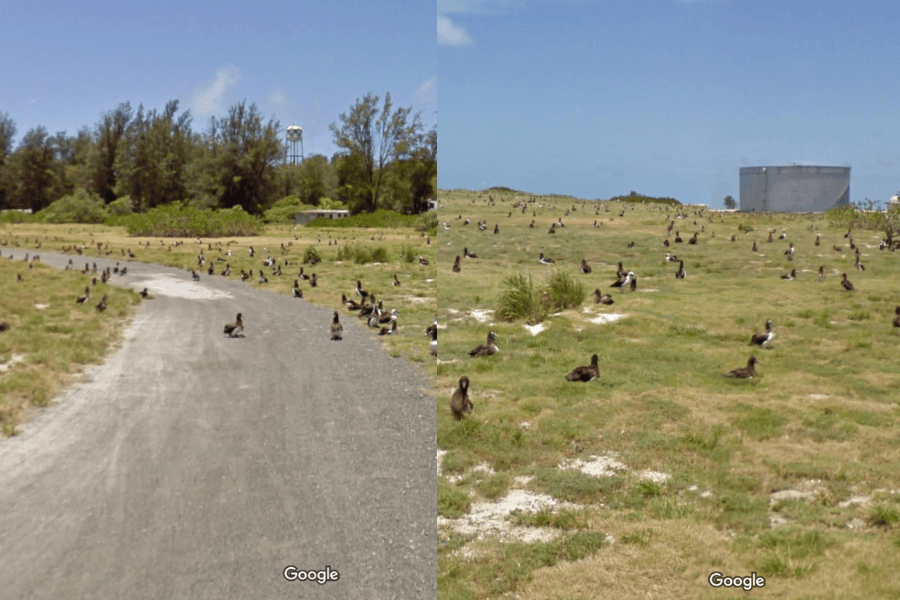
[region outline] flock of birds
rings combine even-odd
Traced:
[[[465,375],[460,378],[451,400],[451,413],[458,421],[473,411],[473,405],[468,396],[471,380]],[[593,354],[589,365],[578,366],[565,376],[569,382],[591,382],[600,376],[598,354]],[[624,268],[623,263],[619,261],[615,280],[609,286],[623,292],[627,289],[635,292],[638,284],[635,272]],[[761,363],[754,354],[748,358],[746,366],[734,369],[724,374],[726,378],[751,379],[757,376],[756,366]],[[752,334],[749,345],[764,349],[770,348],[774,337],[772,320],[766,320],[764,332],[757,331]],[[490,330],[485,344],[481,344],[468,353],[473,357],[489,356],[499,352],[496,332]],[[685,279],[687,275],[683,260],[667,251],[664,257],[665,262],[678,262],[678,267],[674,274],[675,279]],[[855,269],[864,272],[866,267],[861,263],[859,247],[853,242],[851,230],[844,237],[848,239],[848,246],[855,254]],[[462,271],[462,258],[478,258],[465,247],[461,255],[456,255],[452,270],[455,274]],[[595,303],[609,305],[614,303],[613,296],[596,288],[593,293]],[[670,247],[669,237],[676,222],[667,214],[666,237],[661,244],[666,248]],[[844,271],[840,283],[842,289],[848,292],[857,290]],[[783,254],[788,261],[794,261],[796,250],[794,242],[790,242]],[[541,252],[537,255],[539,264],[554,266],[557,261]],[[894,249],[900,245],[889,238],[881,242],[879,249]],[[560,216],[550,227],[548,233],[553,234],[565,226]],[[584,275],[592,273],[592,267],[584,257],[579,268]],[[700,233],[706,231],[703,225],[700,231],[695,231],[687,241],[688,246],[696,244]],[[797,270],[792,268],[789,273],[781,275],[781,279],[788,281],[797,280]],[[900,328],[900,306],[896,306],[892,323],[894,327]],[[436,348],[437,322],[425,332],[432,337]],[[817,281],[825,281],[825,268],[823,264],[818,270]],[[525,213],[527,202],[516,202],[511,208],[520,208]],[[485,232],[488,228],[487,221],[478,221],[478,229]],[[674,233],[674,243],[684,243],[679,230]],[[464,227],[472,221],[459,215],[457,219]],[[770,230],[766,242],[772,243],[777,230]],[[679,211],[675,218],[688,219],[688,213]],[[821,234],[817,234],[814,245],[821,246]],[[752,245],[752,253],[760,252],[755,240]],[[785,229],[777,239],[786,240],[787,234]],[[838,252],[845,252],[843,247],[835,245],[833,249]],[[497,206],[491,195],[488,206]],[[737,242],[737,235],[731,235],[730,242]],[[532,220],[528,228],[534,229],[536,221]],[[696,215],[703,218],[705,210],[701,210]],[[450,225],[444,222],[443,229],[450,230]],[[573,205],[566,215],[578,209]],[[494,234],[499,233],[499,227],[495,225]],[[634,242],[629,242],[627,247],[634,248]],[[597,220],[592,227],[599,228]],[[715,238],[715,232],[711,232],[710,237]],[[619,216],[625,216],[624,208]],[[598,215],[600,210],[599,205],[596,209]]]

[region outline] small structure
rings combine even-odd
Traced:
[[[326,210],[312,210],[300,212],[295,214],[295,225],[304,225],[318,218],[341,219],[349,216],[349,210],[344,209],[340,210]]]
[[[849,204],[850,167],[794,164],[786,166],[740,167],[740,211],[745,212],[751,211],[772,212],[824,212],[832,208]]]

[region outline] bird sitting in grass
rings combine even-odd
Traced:
[[[379,333],[380,336],[387,335],[393,335],[397,334],[397,322],[393,321],[390,327],[382,327]]]
[[[468,396],[468,390],[470,382],[468,376],[461,376],[458,387],[455,391],[451,399],[451,411],[455,419],[458,421],[462,419],[463,415],[471,414],[473,410],[473,405]]]
[[[900,327],[900,306],[895,307],[895,315],[892,321],[893,326],[896,327]]]
[[[487,335],[487,339],[486,343],[478,346],[469,352],[470,356],[476,357],[481,356],[490,356],[500,351],[495,341],[498,336],[494,331],[490,331]]]
[[[96,306],[96,308],[98,312],[102,312],[106,310],[107,306],[107,295],[104,295],[101,300]]]
[[[581,366],[577,367],[566,376],[566,380],[573,382],[577,381],[584,382],[588,382],[599,377],[598,354],[593,354],[591,358],[591,364],[587,366]]]
[[[844,289],[848,291],[854,291],[855,287],[852,284],[847,277],[846,273],[842,273],[842,279],[841,284]]]
[[[303,293],[301,289],[299,288],[299,284],[297,279],[295,279],[294,284],[292,290],[294,299],[295,298],[303,298]]]
[[[730,378],[749,379],[756,376],[755,365],[760,363],[754,356],[751,356],[748,361],[747,366],[743,368],[734,369],[723,376]]]
[[[774,336],[772,329],[773,322],[767,319],[765,331],[764,333],[755,332],[751,338],[750,345],[756,345],[762,347],[766,347],[766,344],[770,343]]]
[[[90,300],[90,296],[89,287],[85,287],[85,295],[77,297],[76,302],[76,304],[84,304]]]
[[[606,305],[613,305],[614,301],[611,295],[602,293],[599,289],[595,289],[594,294],[595,298],[594,302]]]
[[[233,324],[226,324],[223,332],[231,337],[235,337],[239,335],[243,336],[243,330],[242,313],[237,313],[236,320]]]
[[[148,290],[146,287],[140,292],[139,293],[141,297],[146,299],[148,297],[149,293],[148,294]]]

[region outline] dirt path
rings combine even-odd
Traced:
[[[150,289],[155,298],[142,303],[122,345],[103,365],[89,368],[90,381],[78,385],[22,428],[20,436],[0,441],[0,588],[3,598],[286,598],[406,599],[435,598],[436,411],[426,378],[402,359],[390,359],[378,341],[347,315],[343,342],[329,342],[330,310],[212,276],[193,283],[188,272],[154,265],[128,262],[128,275],[114,278],[114,284]],[[323,584],[285,580],[282,573],[289,564],[304,570],[336,569],[340,580]],[[230,339],[222,334],[222,327],[241,311],[247,337]],[[70,257],[40,253],[44,263],[62,268]],[[101,269],[115,261],[95,260]]]

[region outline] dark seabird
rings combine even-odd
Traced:
[[[895,315],[892,321],[893,326],[896,327],[900,327],[900,306],[895,307]]]
[[[749,359],[746,367],[735,369],[724,375],[726,377],[733,378],[748,379],[756,376],[755,365],[760,363],[755,356],[751,356]]]
[[[842,273],[842,279],[841,284],[844,289],[848,291],[852,291],[855,289],[853,285],[849,280],[847,277],[846,273]]]
[[[294,299],[295,298],[303,298],[303,293],[301,289],[299,287],[299,283],[297,279],[295,279],[294,284],[292,290]]]
[[[581,263],[581,269],[584,274],[588,274],[592,272],[592,269],[585,259],[583,259]]]
[[[85,295],[77,297],[76,302],[78,304],[83,304],[89,301],[90,299],[89,287],[85,287]]]
[[[396,320],[392,322],[391,328],[386,326],[381,328],[378,335],[395,335],[397,332],[397,324]]]
[[[543,253],[539,253],[539,262],[542,264],[548,265],[555,264],[555,260],[551,258],[545,257]]]
[[[330,327],[331,335],[331,340],[342,340],[342,334],[343,328],[339,320],[339,316],[337,311],[334,311],[333,317],[333,321]]]
[[[459,384],[452,397],[451,402],[451,411],[454,417],[457,421],[461,420],[464,414],[471,414],[473,408],[473,404],[469,399],[467,394],[469,385],[469,378],[466,376],[462,376],[459,381]]]
[[[595,289],[594,294],[595,299],[594,302],[599,303],[606,305],[610,305],[614,303],[614,302],[610,294],[603,294],[599,289]]]
[[[199,274],[192,270],[191,272],[192,274],[192,278],[194,281],[198,281],[200,278]]]
[[[345,294],[342,294],[342,304],[348,307],[349,310],[354,311],[360,310],[362,307],[362,305],[351,299],[348,299]]]
[[[767,320],[766,325],[766,329],[764,333],[754,333],[751,338],[750,345],[757,345],[764,348],[774,337],[774,333],[772,331],[772,326],[773,324],[771,320]]]
[[[309,283],[310,282],[310,287],[317,287],[317,280],[316,275],[314,272],[311,276]]]
[[[357,285],[355,290],[356,294],[357,295],[363,298],[367,298],[369,294],[368,291],[362,289],[361,286],[361,281],[357,279]]]
[[[461,258],[458,254],[455,259],[455,261],[452,267],[452,272],[457,273],[461,272]]]
[[[479,356],[488,356],[497,353],[499,350],[494,340],[497,338],[497,334],[491,330],[487,336],[486,344],[480,345],[469,352],[470,356],[476,357]]]
[[[824,266],[820,266],[818,273],[817,280],[820,281],[824,281],[825,277],[824,268]]]
[[[575,381],[588,382],[598,377],[599,377],[598,355],[594,354],[591,358],[591,364],[587,366],[580,366],[571,371],[565,378],[569,381]]]
[[[397,277],[397,276],[396,272],[393,276],[393,279],[392,286],[397,287],[399,287],[401,284]]]
[[[240,334],[242,335],[243,329],[242,314],[238,312],[235,323],[225,325],[223,333],[227,334],[231,337],[235,337]]]
[[[796,278],[796,271],[797,270],[793,269],[792,270],[789,274],[784,274],[780,277],[784,280],[792,280]]]
[[[675,276],[678,279],[684,279],[686,275],[686,272],[683,267],[683,261],[679,261],[679,269],[676,271]]]
[[[140,292],[139,293],[142,298],[147,298],[148,296],[148,290],[146,287]]]
[[[101,300],[96,306],[96,308],[99,312],[103,312],[107,307],[107,295],[104,295]]]

